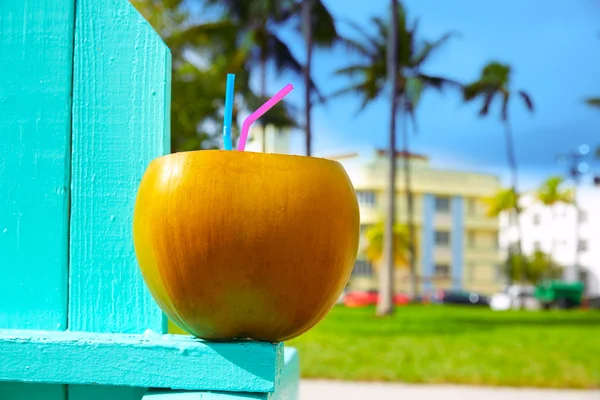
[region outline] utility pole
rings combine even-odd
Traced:
[[[589,155],[590,149],[587,144],[583,144],[578,147],[577,151],[559,155],[559,162],[566,162],[568,166],[568,176],[574,181],[573,200],[576,213],[575,220],[575,254],[572,266],[568,266],[565,275],[566,282],[576,282],[580,280],[580,267],[579,263],[580,243],[580,226],[581,210],[577,199],[578,191],[582,176],[588,171],[589,166],[584,160]]]

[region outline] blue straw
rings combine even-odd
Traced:
[[[233,109],[234,88],[235,74],[227,74],[227,78],[226,93],[225,102],[224,119],[223,132],[224,146],[225,150],[232,150],[231,130]]]

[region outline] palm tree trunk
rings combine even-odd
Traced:
[[[383,265],[381,266],[379,279],[380,281],[378,302],[376,312],[378,316],[383,316],[392,314],[394,310],[393,298],[394,290],[394,276],[395,262],[393,242],[396,206],[396,200],[395,196],[396,186],[396,119],[398,108],[396,90],[398,85],[397,62],[398,16],[398,7],[397,0],[391,0],[391,31],[388,40],[388,53],[387,66],[388,78],[391,84],[391,109],[390,122],[389,145],[388,153],[389,161],[387,216],[384,229],[384,243],[383,248],[384,254]]]
[[[409,140],[406,117],[404,114],[402,122],[403,151],[404,155],[404,162],[405,194],[407,206],[407,215],[409,239],[408,244],[408,256],[410,276],[410,294],[411,298],[415,299],[418,293],[416,265],[415,261],[415,239],[414,216],[414,209],[413,194],[411,188],[411,169],[409,153]],[[401,110],[404,106],[404,102],[400,104]]]
[[[311,89],[311,67],[312,61],[313,43],[311,13],[313,4],[313,0],[303,0],[302,5],[302,13],[303,27],[306,44],[306,59],[304,71],[305,95],[305,125],[306,155],[311,156],[312,145],[311,118],[311,103],[310,99]]]
[[[266,91],[266,69],[267,65],[266,58],[263,51],[261,55],[260,68],[260,91],[261,101],[265,101],[267,96]],[[262,139],[262,153],[266,152],[266,127],[264,123],[260,123]]]
[[[521,245],[522,235],[520,221],[520,212],[518,192],[518,171],[514,146],[514,142],[511,128],[507,119],[504,122],[506,146],[508,162],[511,173],[511,190],[515,200],[514,208],[515,218],[515,226],[517,233],[517,255],[516,259],[518,270],[520,283],[524,285],[525,278],[522,251],[522,243]],[[511,255],[512,251],[508,254]]]

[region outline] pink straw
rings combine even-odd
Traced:
[[[244,151],[250,126],[255,122],[270,109],[284,98],[288,94],[293,90],[293,85],[288,84],[260,107],[256,111],[251,114],[244,120],[241,131],[237,151]]]

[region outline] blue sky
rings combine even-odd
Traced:
[[[589,96],[600,96],[600,0],[515,0],[493,1],[469,0],[405,0],[410,17],[419,18],[421,37],[435,39],[449,31],[459,31],[460,37],[454,39],[430,60],[426,69],[430,73],[443,75],[462,81],[475,79],[486,62],[493,60],[509,63],[513,68],[513,88],[527,90],[534,99],[537,111],[530,116],[519,103],[515,102],[510,110],[523,189],[528,189],[550,174],[561,173],[566,169],[555,162],[557,153],[570,151],[585,142],[593,147],[600,144],[600,112],[583,104],[582,99]],[[488,120],[477,117],[477,106],[464,105],[457,94],[431,92],[425,95],[418,111],[419,133],[411,138],[413,151],[428,155],[435,166],[489,172],[506,178],[506,160],[503,131],[495,112]],[[383,146],[387,143],[389,108],[386,98],[374,103],[363,113],[355,115],[360,101],[351,96],[337,99],[322,107],[316,108],[313,114],[314,148],[316,155],[336,153],[347,148]],[[330,93],[348,83],[344,79],[333,77],[334,70],[351,62],[353,57],[341,49],[317,50],[314,59],[315,78],[323,93]],[[366,27],[372,15],[386,15],[388,0],[325,0],[331,11],[339,20],[350,19]],[[291,102],[302,105],[302,82],[289,76],[275,78],[272,74],[268,86],[272,93],[288,82],[297,83],[297,88],[289,97]],[[285,31],[281,34],[299,58],[303,57],[303,41],[295,32]],[[293,152],[303,154],[303,137],[299,131],[293,138]],[[352,36],[353,30],[341,22],[338,30]]]

